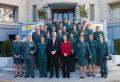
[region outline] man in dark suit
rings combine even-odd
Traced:
[[[53,71],[55,67],[55,70],[56,78],[59,78],[59,58],[58,53],[60,45],[60,43],[58,39],[56,37],[56,32],[53,32],[52,34],[52,38],[48,41],[47,48],[48,53],[50,58],[50,63],[49,61],[50,67],[50,77],[48,78],[52,78],[54,76],[54,72]]]

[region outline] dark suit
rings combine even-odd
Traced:
[[[53,77],[54,73],[53,71],[55,66],[55,69],[56,77],[59,77],[59,59],[58,52],[60,47],[60,43],[58,39],[56,37],[54,44],[53,43],[53,39],[50,39],[48,42],[47,46],[47,50],[49,55],[49,59],[50,71],[50,77]],[[50,53],[53,51],[56,51],[54,55]]]

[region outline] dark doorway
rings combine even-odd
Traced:
[[[15,40],[15,35],[9,35],[9,39],[12,41]]]
[[[65,17],[66,18],[70,20],[71,22],[72,23],[75,16],[75,10],[73,9],[52,9],[52,14],[53,22],[55,23],[58,18],[60,21],[61,23]]]

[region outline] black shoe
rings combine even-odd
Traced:
[[[18,75],[13,76],[16,77],[18,77]]]
[[[56,78],[59,78],[59,76],[56,76]]]
[[[22,75],[18,76],[21,77],[22,77]]]
[[[102,74],[101,77],[104,77]]]
[[[30,76],[26,76],[23,78],[28,78]]]
[[[34,78],[34,76],[31,76],[31,78]]]
[[[39,78],[42,78],[44,76],[39,76]]]
[[[94,73],[92,76],[95,77],[96,77]]]
[[[48,77],[50,78],[54,77],[52,76]]]
[[[70,78],[70,76],[67,76],[67,78]]]
[[[107,75],[104,75],[104,78],[107,78]]]
[[[66,78],[66,76],[63,76],[63,78]]]
[[[84,79],[86,77],[81,77]]]
[[[44,78],[47,78],[47,76],[44,76]]]
[[[81,75],[80,78],[82,78]]]
[[[92,75],[92,73],[88,73],[88,77],[91,77]]]

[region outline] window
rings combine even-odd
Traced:
[[[17,22],[17,15],[18,17],[17,13],[17,9],[19,8],[15,7],[13,8],[9,7],[11,8],[6,8],[2,7],[1,9],[0,7],[0,21],[9,22]]]
[[[52,10],[53,21],[55,24],[56,20],[58,20],[59,19],[61,23],[65,17],[66,18],[70,20],[72,22],[73,22],[74,16],[74,9],[57,9],[59,10],[55,9],[56,10]]]
[[[111,17],[110,15],[111,20],[116,20],[120,19],[120,6],[112,6],[111,9],[111,15],[110,13]]]
[[[95,11],[94,4],[90,4],[90,20],[93,21],[94,21],[95,17]]]
[[[36,21],[37,19],[37,5],[33,5],[33,21]]]

